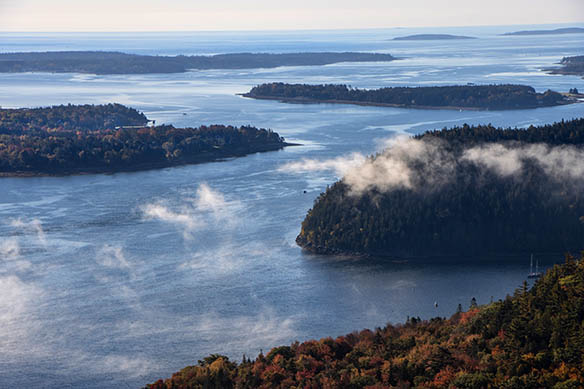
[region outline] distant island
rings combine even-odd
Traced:
[[[539,35],[546,35],[571,34],[584,33],[584,28],[574,27],[569,28],[561,28],[550,30],[526,30],[522,31],[510,32],[502,34],[502,35],[507,36],[516,36]]]
[[[196,128],[176,128],[169,125],[149,126],[146,116],[132,108],[117,104],[101,105],[66,105],[43,108],[25,109],[0,109],[0,176],[66,175],[71,174],[108,173],[151,169],[206,162],[258,152],[278,150],[288,145],[276,132],[249,126],[237,127],[220,125],[204,126]]]
[[[312,252],[322,254],[354,254],[406,258],[444,256],[470,256],[492,254],[562,253],[580,249],[584,240],[584,176],[579,168],[584,151],[584,118],[524,129],[502,129],[489,126],[465,126],[427,132],[412,139],[402,140],[368,160],[361,166],[344,173],[344,177],[319,196],[303,222],[296,243]]]
[[[369,90],[353,88],[349,86],[332,84],[318,85],[274,83],[269,83],[257,86],[241,96],[257,99],[275,100],[291,103],[327,103],[350,104],[406,108],[437,109],[505,110],[534,108],[561,105],[577,102],[577,100],[566,97],[559,93],[548,90],[543,93],[537,93],[532,87],[520,85],[474,85],[452,86],[414,87],[390,87]]]
[[[555,68],[551,68],[545,69],[551,74],[574,75],[580,76],[584,76],[584,55],[582,56],[564,57],[560,63],[563,67]]]
[[[458,40],[477,39],[476,37],[456,35],[444,34],[418,34],[414,35],[404,36],[393,38],[393,40]]]
[[[564,265],[554,265],[531,289],[525,282],[510,297],[478,307],[474,297],[465,308],[459,304],[457,312],[448,319],[438,317],[423,321],[414,317],[403,324],[388,324],[382,328],[367,329],[334,338],[329,337],[318,340],[310,340],[277,347],[252,359],[244,355],[240,363],[230,360],[226,355],[212,354],[173,374],[171,378],[145,385],[149,389],[190,388],[350,388],[426,388],[430,389],[453,388],[463,389],[500,388],[555,388],[559,389],[580,388],[584,387],[583,352],[584,328],[581,323],[584,313],[584,257],[575,258],[568,256]],[[160,353],[172,353],[177,344],[168,344],[168,350]]]
[[[140,55],[117,52],[85,51],[62,51],[53,52],[0,53],[0,72],[16,73],[21,72],[85,73],[102,75],[111,74],[183,73],[191,70],[271,68],[283,66],[311,66],[324,65],[345,62],[371,62],[392,61],[397,59],[389,54],[373,53],[345,52],[317,52],[273,54],[267,53],[245,53],[223,54],[207,56],[160,56]]]

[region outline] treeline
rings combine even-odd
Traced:
[[[41,109],[1,110],[2,119],[0,123],[0,175],[61,174],[138,170],[209,161],[227,157],[239,156],[255,152],[281,149],[288,144],[278,134],[269,130],[246,126],[238,127],[217,125],[194,128],[177,128],[167,125],[152,127],[140,126],[133,128],[135,124],[144,124],[147,120],[143,114],[120,105],[87,106],[63,106]],[[131,124],[132,128],[122,127]]]
[[[374,186],[369,190],[355,194],[350,183],[343,179],[334,184],[318,197],[303,222],[297,242],[300,246],[317,253],[353,253],[400,257],[499,254],[520,254],[532,252],[548,252],[559,253],[579,248],[584,240],[584,198],[581,194],[583,179],[552,174],[546,171],[536,159],[542,151],[526,152],[525,145],[538,144],[581,147],[584,143],[584,118],[550,125],[523,129],[498,129],[491,126],[466,126],[428,132],[417,137],[415,141],[437,148],[432,154],[415,159],[403,161],[416,187],[397,186],[383,191]],[[492,167],[487,167],[478,161],[465,158],[465,152],[476,146],[486,146],[495,144],[505,148],[483,158],[497,158],[503,169],[519,162],[515,158],[525,153],[520,166],[514,174],[504,175]],[[566,160],[562,160],[562,148],[550,155],[549,167],[567,168],[580,164],[578,157],[572,158],[569,149]],[[441,170],[441,162],[432,160],[437,154],[451,170]],[[391,155],[389,150],[374,157],[372,161]],[[394,172],[379,171],[378,177]]]
[[[578,260],[568,257],[565,264],[554,266],[529,290],[525,284],[503,300],[479,307],[474,304],[465,312],[458,312],[449,319],[435,318],[425,322],[415,318],[402,325],[388,325],[384,327],[352,333],[335,339],[327,338],[278,347],[252,360],[245,358],[238,364],[221,355],[212,355],[176,373],[172,377],[146,386],[151,389],[190,388],[429,388],[437,389],[446,388],[470,389],[495,388],[515,389],[538,388],[572,389],[584,387],[584,325],[584,257]]]
[[[93,105],[73,105],[69,104],[49,107],[16,109],[0,109],[0,134],[30,134],[46,132],[50,133],[68,131],[91,131],[111,129],[121,126],[146,126],[148,120],[145,115],[132,108],[119,104]]]
[[[507,142],[544,143],[552,145],[584,145],[584,118],[565,121],[565,120],[551,124],[536,126],[530,126],[526,128],[500,128],[489,125],[470,126],[466,124],[460,127],[446,128],[438,130],[430,130],[418,135],[414,136],[415,139],[425,139],[438,138],[447,142],[457,147],[468,146],[488,142]]]
[[[414,87],[390,87],[368,90],[353,88],[346,85],[336,85],[332,84],[320,85],[269,83],[257,86],[244,96],[252,98],[271,99],[293,102],[313,102],[348,103],[370,105],[382,105],[402,107],[487,109],[496,110],[533,108],[565,104],[571,101],[564,98],[561,94],[549,90],[543,93],[537,93],[532,87],[520,85],[474,85],[452,86]]]
[[[56,52],[0,53],[0,72],[38,72],[108,74],[180,73],[195,69],[229,69],[270,68],[282,66],[304,66],[323,65],[341,62],[357,62],[390,61],[396,59],[389,54],[373,53],[343,52],[281,53],[277,54],[263,53],[243,53],[223,54],[207,56],[160,56],[140,55],[117,52],[82,51],[64,51]]]
[[[584,76],[584,56],[575,56],[571,57],[564,57],[560,63],[563,66],[559,68],[553,68],[547,70],[552,74],[575,75]]]

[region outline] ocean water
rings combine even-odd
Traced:
[[[285,67],[273,69],[195,71],[182,74],[111,76],[68,74],[0,74],[0,107],[31,107],[67,103],[122,103],[138,108],[160,123],[188,126],[217,123],[271,128],[300,146],[213,163],[123,174],[0,179],[0,387],[138,387],[195,362],[211,352],[226,354],[237,360],[277,345],[403,322],[409,316],[450,316],[460,303],[466,308],[473,296],[482,304],[509,295],[525,280],[529,267],[528,259],[498,257],[432,260],[417,262],[317,256],[304,253],[294,242],[302,220],[316,197],[338,178],[332,170],[296,173],[280,169],[287,163],[307,158],[324,159],[377,151],[392,136],[465,123],[521,127],[583,116],[583,105],[511,111],[487,112],[405,109],[340,105],[295,105],[246,99],[236,95],[262,82],[344,83],[360,87],[503,83],[523,83],[542,90],[566,91],[574,87],[584,90],[584,80],[574,76],[548,75],[540,69],[553,66],[564,56],[583,54],[584,35],[504,37],[497,34],[527,28],[514,26],[476,28],[240,33],[75,34],[0,34],[0,51],[116,50],[147,54],[203,54],[228,52],[363,51],[387,52],[403,59],[388,63],[347,63],[316,67]],[[425,32],[454,33],[480,37],[469,41],[393,42],[391,37]],[[541,258],[542,268],[561,261],[560,257]]]

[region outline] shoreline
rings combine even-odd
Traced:
[[[296,243],[298,247],[309,255],[318,256],[340,257],[356,259],[381,259],[396,263],[422,262],[430,260],[437,261],[447,259],[455,261],[463,259],[474,258],[484,258],[482,259],[493,258],[490,260],[496,262],[499,260],[510,259],[515,259],[519,262],[526,262],[531,254],[541,257],[563,256],[567,252],[573,252],[578,254],[579,250],[562,250],[555,252],[533,252],[529,251],[516,253],[502,252],[496,252],[478,255],[476,254],[445,254],[407,255],[396,253],[373,253],[335,249],[316,248],[302,244],[297,238]]]
[[[568,100],[561,104],[538,106],[523,107],[503,108],[497,109],[474,107],[440,106],[407,105],[401,104],[383,103],[367,102],[347,100],[323,100],[301,97],[289,98],[283,97],[267,96],[253,95],[249,93],[241,93],[236,95],[243,97],[260,100],[275,100],[283,103],[302,104],[340,104],[366,106],[399,108],[406,109],[440,110],[478,111],[501,111],[522,110],[561,106],[573,104],[582,102],[577,100]]]
[[[5,178],[22,178],[45,177],[60,177],[79,176],[104,174],[108,175],[120,173],[128,173],[155,170],[190,165],[196,165],[211,162],[221,162],[226,161],[231,158],[238,158],[257,153],[276,151],[282,150],[286,147],[293,146],[301,146],[302,144],[285,142],[281,144],[270,144],[247,152],[239,153],[234,153],[227,155],[219,155],[209,158],[200,157],[191,159],[187,161],[178,161],[174,163],[168,163],[164,162],[158,163],[143,163],[132,166],[113,169],[95,168],[87,168],[71,169],[54,172],[24,171],[8,172],[0,172],[0,179]]]

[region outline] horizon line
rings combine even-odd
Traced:
[[[61,34],[100,33],[203,33],[256,32],[260,33],[273,32],[297,32],[326,31],[366,31],[381,30],[404,29],[455,28],[473,28],[496,27],[531,26],[576,25],[573,27],[584,27],[584,20],[576,22],[547,23],[525,24],[527,23],[512,24],[492,24],[470,25],[453,25],[415,26],[374,27],[361,27],[345,28],[341,27],[329,28],[302,28],[296,29],[292,28],[274,29],[211,29],[191,30],[187,29],[167,30],[163,29],[147,30],[2,30],[0,27],[0,33],[29,33],[40,34],[44,33]]]

